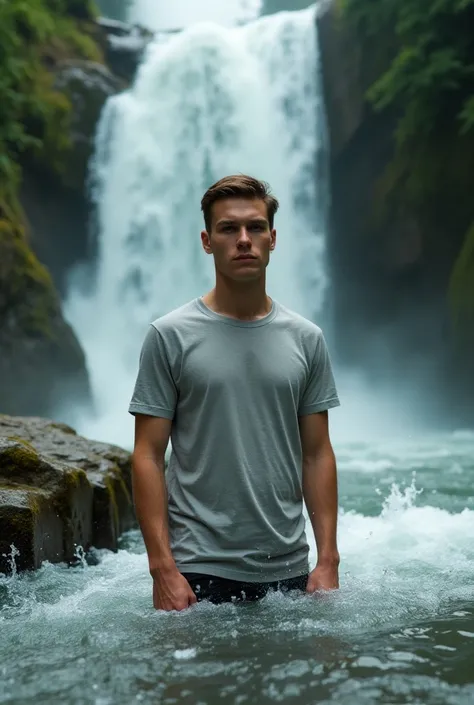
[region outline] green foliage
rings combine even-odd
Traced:
[[[451,277],[449,297],[457,316],[474,321],[474,225],[470,228],[462,245],[462,238],[470,222],[474,221],[474,202],[471,183],[474,164],[474,0],[338,0],[342,13],[351,21],[371,53],[372,47],[386,44],[395,47],[395,51],[367,92],[367,97],[376,112],[389,111],[397,116],[395,139],[395,156],[379,184],[378,211],[385,209],[383,216],[377,212],[378,222],[389,219],[394,210],[401,208],[415,214],[425,231],[426,239],[445,235],[455,241],[450,248],[456,258],[456,246],[460,249]]]
[[[16,324],[21,330],[28,331],[29,336],[47,339],[53,339],[54,335],[51,324],[58,312],[58,301],[49,272],[37,259],[28,246],[24,237],[23,230],[20,226],[14,226],[8,220],[0,218],[0,289],[2,293],[0,304],[0,320],[5,321],[11,321],[14,310]]]
[[[370,88],[368,97],[377,111],[393,106],[400,109],[400,117],[396,136],[399,147],[421,139],[424,143],[427,138],[448,125],[466,132],[474,128],[474,46],[472,31],[474,20],[474,0],[381,0],[375,4],[370,0],[343,0],[345,11],[365,36],[373,41],[395,34],[398,51],[389,67]]]
[[[58,168],[67,151],[70,104],[64,95],[54,90],[52,73],[49,69],[57,59],[76,56],[92,59],[100,59],[100,54],[93,40],[87,33],[87,23],[94,15],[94,9],[89,0],[0,0],[0,216],[5,214],[8,203],[12,203],[20,178],[19,161],[26,155],[33,155],[38,158],[46,154],[52,167]]]

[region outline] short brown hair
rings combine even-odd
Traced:
[[[217,201],[228,198],[242,198],[263,200],[266,204],[269,223],[271,229],[273,229],[274,221],[274,217],[279,207],[279,202],[271,193],[269,184],[250,176],[239,174],[225,177],[221,179],[208,189],[204,195],[201,202],[201,208],[204,215],[205,226],[208,233],[211,231],[212,221],[212,207]]]

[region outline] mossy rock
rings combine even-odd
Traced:
[[[43,561],[57,562],[64,559],[63,526],[61,519],[51,504],[49,495],[44,491],[21,487],[17,488],[0,485],[0,573],[10,573],[12,569],[23,570],[39,568]]]
[[[20,554],[15,558],[18,569],[35,569],[44,561],[74,561],[78,545],[86,551],[91,547],[116,550],[120,534],[136,525],[132,499],[130,453],[120,448],[81,437],[70,426],[47,419],[35,417],[13,417],[0,414],[0,554],[6,554],[0,561],[0,572],[10,570],[9,556],[12,544]]]
[[[0,331],[0,411],[16,414],[27,413],[46,414],[62,400],[73,394],[78,402],[87,403],[90,393],[84,353],[72,329],[63,318],[59,299],[48,271],[37,259],[27,243],[23,228],[19,222],[11,222],[2,217],[0,203],[0,319],[2,323]]]
[[[33,336],[45,337],[50,339],[54,338],[54,332],[51,327],[51,323],[58,311],[59,305],[49,273],[38,261],[23,239],[17,236],[8,221],[2,220],[0,226],[0,317],[11,328],[19,328]],[[4,336],[9,333],[4,329],[0,335]]]

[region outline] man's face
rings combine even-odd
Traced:
[[[250,281],[260,278],[268,265],[270,253],[275,248],[276,232],[270,229],[266,204],[263,200],[253,199],[228,198],[217,201],[213,206],[212,213],[212,225],[210,234],[204,230],[201,234],[202,243],[206,252],[213,255],[217,271],[230,279],[237,281]]]

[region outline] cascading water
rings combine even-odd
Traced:
[[[99,228],[98,261],[93,289],[85,296],[78,285],[72,287],[65,311],[86,351],[98,417],[75,423],[82,433],[129,445],[131,422],[126,412],[136,373],[141,342],[150,321],[210,289],[213,283],[212,259],[203,252],[199,234],[203,226],[199,202],[206,188],[223,175],[244,172],[269,181],[281,204],[277,219],[277,246],[268,270],[268,291],[274,297],[310,319],[315,317],[321,309],[326,282],[324,258],[327,181],[321,168],[325,164],[326,138],[314,9],[261,18],[245,26],[228,29],[204,22],[173,36],[156,40],[150,48],[132,89],[108,101],[99,126],[93,171]]]

